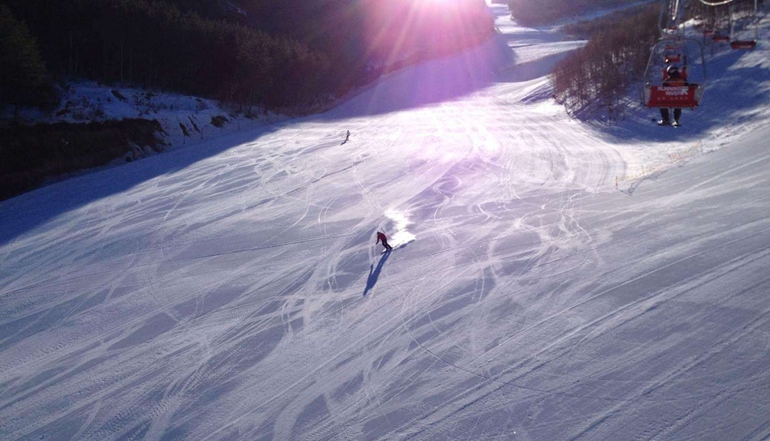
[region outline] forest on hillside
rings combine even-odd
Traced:
[[[597,10],[602,8],[617,7],[626,4],[636,3],[640,0],[508,0],[508,5],[514,19],[519,23],[523,25],[532,26],[548,24],[561,19],[577,16],[592,10]]]
[[[600,106],[606,108],[612,118],[620,110],[619,104],[625,97],[628,89],[644,72],[650,53],[651,48],[659,39],[658,19],[661,8],[657,3],[638,8],[612,14],[590,21],[565,26],[564,31],[581,38],[589,38],[588,43],[559,62],[553,69],[551,77],[556,99],[565,105],[568,111],[574,114]]]
[[[317,103],[372,80],[387,70],[388,64],[410,57],[415,60],[438,56],[478,44],[494,32],[493,21],[483,0],[462,0],[448,3],[399,0],[385,2],[371,0],[106,0],[0,0],[0,86],[0,105],[24,105],[43,106],[55,101],[51,81],[87,79],[107,84],[120,84],[172,91],[212,98],[239,105],[281,108]]]

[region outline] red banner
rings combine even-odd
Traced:
[[[696,96],[697,85],[685,85],[683,86],[655,86],[651,87],[649,97],[647,104],[648,107],[673,108],[690,108],[699,106]]]

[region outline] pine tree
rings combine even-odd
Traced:
[[[53,89],[49,82],[46,68],[40,57],[36,42],[30,33],[25,23],[17,20],[7,7],[0,5],[0,108],[6,105],[25,106],[41,106],[50,103],[53,96]]]

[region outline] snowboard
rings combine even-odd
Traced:
[[[389,252],[391,252],[397,249],[403,245],[404,244],[402,244],[395,246],[391,246],[391,249],[389,250],[385,249],[387,250],[382,251],[381,255],[383,255]]]

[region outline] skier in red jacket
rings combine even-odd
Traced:
[[[376,244],[377,244],[381,241],[387,252],[388,251],[392,250],[392,248],[387,242],[387,238],[385,234],[381,232],[377,231],[377,240]]]

